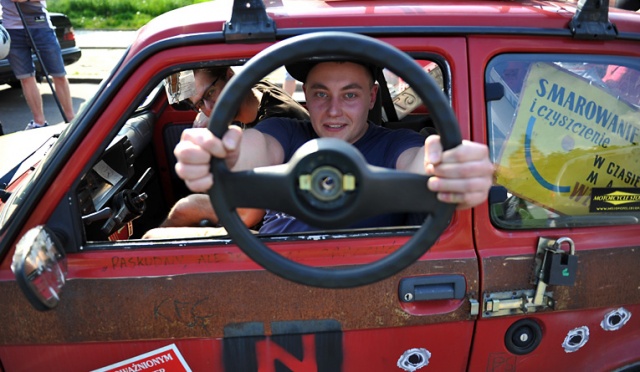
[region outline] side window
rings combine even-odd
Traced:
[[[588,226],[620,224],[637,224],[640,214],[640,60],[620,57],[557,55],[514,55],[497,56],[489,63],[485,77],[486,85],[489,143],[492,160],[496,165],[496,182],[490,198],[492,223],[503,228],[526,228]]]

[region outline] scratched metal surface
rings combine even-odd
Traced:
[[[640,271],[640,247],[605,249],[582,251],[577,251],[578,263],[575,286],[548,286],[547,291],[553,291],[556,302],[555,310],[574,310],[592,308],[618,306],[636,303],[640,303]],[[534,256],[528,257],[493,257],[483,260],[485,293],[525,289],[535,289],[533,285],[529,283],[534,267]]]
[[[270,323],[280,321],[330,319],[339,322],[343,331],[429,324],[471,319],[469,299],[459,301],[449,312],[414,316],[403,310],[397,296],[398,281],[404,277],[421,275],[458,273],[466,276],[468,293],[478,293],[478,282],[475,259],[418,262],[394,277],[369,286],[345,290],[334,290],[311,288],[290,282],[263,271],[230,272],[215,274],[193,274],[170,277],[148,278],[70,280],[64,288],[59,306],[50,312],[39,312],[29,304],[15,282],[0,282],[0,298],[13,298],[14,301],[0,303],[0,344],[30,344],[174,338],[222,338],[225,326],[236,323],[255,322],[264,323],[266,334],[270,334]]]

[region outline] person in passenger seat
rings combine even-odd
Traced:
[[[250,128],[260,121],[272,116],[285,117],[302,120],[309,120],[309,115],[306,109],[276,85],[266,80],[262,80],[256,84],[244,98],[236,115],[233,120],[244,128]],[[197,128],[206,128],[208,124],[211,113],[221,91],[234,73],[229,66],[194,69],[192,81],[182,83],[190,86],[189,90],[183,87],[182,92],[187,91],[190,96],[180,102],[198,113],[193,126]],[[166,219],[159,227],[177,227],[211,225],[217,224],[218,219],[212,207],[208,195],[196,193],[180,199],[171,209]],[[250,227],[260,223],[266,211],[257,209],[239,209],[239,213]],[[148,231],[145,237],[150,238],[166,232],[154,230]]]
[[[243,100],[234,119],[240,126],[248,128],[255,126],[258,122],[272,116],[289,117],[304,120],[309,118],[307,110],[282,89],[267,80],[262,80],[255,85]],[[198,113],[193,127],[207,127],[210,115],[221,91],[235,72],[229,67],[213,67],[209,68],[197,69],[193,71],[195,86],[195,93],[183,102]]]
[[[210,168],[211,156],[225,158],[231,170],[243,170],[285,163],[300,146],[309,140],[320,137],[329,137],[341,139],[352,144],[362,153],[369,164],[435,176],[429,179],[428,188],[437,193],[438,200],[458,204],[459,209],[471,208],[485,201],[493,178],[494,168],[488,157],[488,148],[483,144],[465,141],[454,149],[443,151],[437,134],[426,139],[418,133],[410,130],[392,130],[372,124],[367,119],[368,111],[374,106],[378,89],[370,68],[358,62],[350,61],[323,61],[319,62],[301,62],[286,67],[292,76],[302,83],[311,120],[302,122],[286,118],[270,118],[261,122],[253,128],[242,131],[240,127],[232,125],[222,138],[217,138],[208,130],[198,128],[186,129],[174,151],[177,158],[176,171],[192,191],[201,192],[208,190],[214,184]],[[316,230],[291,216],[275,211],[268,210],[259,233],[294,232]],[[363,221],[352,227],[371,227],[400,225],[405,216],[385,215]]]

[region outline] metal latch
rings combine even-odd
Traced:
[[[485,294],[484,299],[483,313],[485,317],[505,316],[506,315],[525,314],[548,308],[554,308],[555,303],[553,299],[553,292],[543,292],[541,296],[537,296],[536,290],[524,290],[497,292]]]
[[[260,0],[235,0],[233,6],[231,20],[225,23],[223,27],[223,34],[227,43],[254,42],[271,41],[275,41],[276,35],[276,28],[275,23],[272,18],[268,16],[264,3]]]
[[[548,284],[559,285],[574,285],[577,266],[577,257],[575,253],[575,245],[572,239],[563,236],[557,240],[541,237],[538,242],[535,258],[535,266],[531,278],[531,282],[535,287],[535,289],[507,291],[503,292],[488,293],[484,295],[483,304],[483,312],[485,317],[521,314],[538,311],[549,308],[553,309],[555,305],[552,292],[546,291]],[[569,246],[568,254],[560,248],[566,242]]]

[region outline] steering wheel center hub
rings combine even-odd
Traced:
[[[337,200],[344,196],[347,192],[355,190],[355,177],[350,174],[344,174],[338,169],[331,166],[320,166],[314,170],[311,174],[304,174],[299,177],[299,189],[305,192],[306,195],[315,199],[321,202],[329,202]]]

